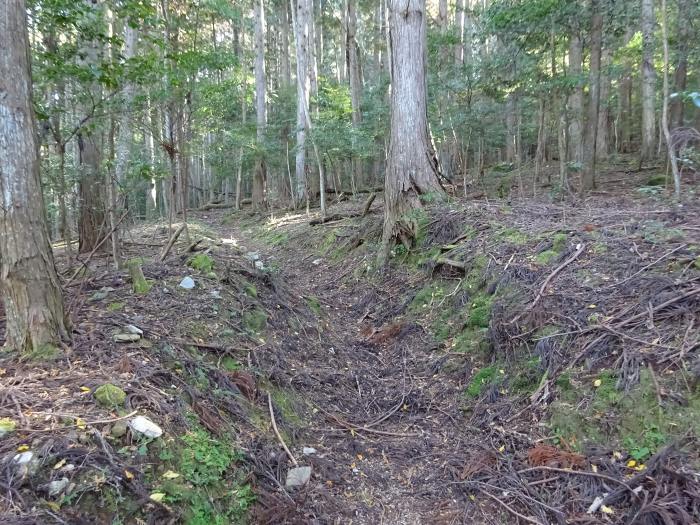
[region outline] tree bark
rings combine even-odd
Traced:
[[[684,123],[684,103],[682,93],[686,90],[687,79],[689,44],[692,36],[690,20],[691,0],[677,0],[678,8],[678,16],[677,57],[677,62],[674,74],[674,90],[678,95],[671,100],[670,113],[670,128],[682,127]]]
[[[350,88],[352,112],[352,124],[354,133],[353,138],[353,168],[355,180],[359,182],[363,180],[362,175],[362,160],[357,156],[355,135],[359,132],[359,128],[362,120],[361,105],[362,85],[361,81],[359,57],[359,51],[356,39],[357,23],[357,14],[355,8],[355,0],[347,0],[347,41],[348,67],[350,82]]]
[[[569,132],[568,137],[569,159],[574,162],[581,164],[583,161],[584,152],[583,133],[583,92],[582,67],[583,44],[579,34],[576,32],[571,35],[569,45],[569,75],[576,78],[576,83],[573,91],[570,95],[568,100],[569,118]]]
[[[612,58],[610,49],[606,47],[602,50],[601,61],[600,84],[600,97],[596,143],[596,155],[599,160],[603,160],[607,159],[609,151],[608,131],[609,115],[609,100],[611,85],[610,75],[608,71]]]
[[[298,205],[307,200],[308,196],[306,170],[306,137],[307,133],[306,114],[308,112],[310,87],[308,52],[309,42],[309,34],[310,0],[292,0],[294,4],[293,24],[294,26],[297,69],[297,122],[296,143],[295,181],[296,185],[295,192],[296,196],[295,200]]]
[[[672,170],[674,185],[674,195],[676,201],[680,201],[681,195],[681,178],[676,155],[671,139],[669,124],[669,76],[668,72],[669,68],[669,52],[668,37],[666,0],[661,0],[661,7],[662,11],[661,15],[664,63],[663,80],[663,97],[662,120],[662,127],[668,155]]]
[[[6,316],[5,346],[23,353],[54,348],[69,337],[68,326],[64,314],[61,290],[48,237],[47,224],[40,180],[37,134],[31,99],[32,90],[29,66],[29,45],[26,21],[26,6],[24,0],[5,0],[0,10],[0,83],[0,285]]]
[[[80,130],[78,137],[80,176],[79,187],[80,209],[78,228],[79,232],[79,253],[91,252],[98,244],[108,230],[105,187],[105,178],[101,172],[102,154],[100,146],[100,127],[93,125],[89,128],[85,126]],[[101,48],[98,39],[94,37],[82,45],[82,65],[96,69],[100,68],[100,58]],[[86,8],[86,22],[99,29],[103,23],[103,8],[101,3],[84,0]],[[94,81],[90,87],[91,97],[95,104],[99,101],[102,96],[100,86]],[[84,106],[82,122],[86,123],[94,121],[94,107]],[[102,250],[111,251],[111,243],[107,242],[102,244]]]
[[[389,0],[390,11],[389,18],[392,81],[391,98],[391,134],[385,183],[385,212],[382,245],[377,260],[383,265],[388,259],[392,247],[397,239],[408,249],[414,244],[419,228],[417,212],[422,208],[421,196],[431,195],[434,199],[441,200],[445,194],[438,177],[438,167],[428,130],[426,92],[426,23],[425,0]]]
[[[599,0],[590,0],[590,6],[592,14],[590,36],[590,61],[588,114],[584,152],[584,163],[582,172],[581,195],[595,188],[596,162],[596,150],[599,110],[600,98],[600,80],[602,37],[603,16],[599,4]]]
[[[642,141],[640,153],[640,162],[651,160],[655,155],[655,144],[656,119],[655,112],[655,73],[653,61],[654,55],[654,29],[655,23],[654,0],[641,0],[642,51],[642,63],[641,67],[642,87]]]
[[[257,0],[255,4],[255,80],[257,146],[258,150],[252,190],[252,201],[254,210],[263,210],[266,206],[266,196],[267,168],[264,153],[264,147],[265,131],[267,122],[266,101],[265,51],[264,47],[265,37],[265,17],[263,0]]]

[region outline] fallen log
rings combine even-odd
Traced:
[[[361,212],[352,213],[346,214],[335,214],[328,216],[315,219],[309,222],[310,226],[320,225],[341,220],[348,218],[365,217],[369,213],[371,206],[373,202],[376,197],[376,193],[372,193],[368,198],[365,203]]]
[[[167,256],[171,250],[174,244],[177,240],[186,227],[186,223],[182,223],[175,232],[174,232],[166,246],[162,252],[159,258],[160,261],[163,261]]]

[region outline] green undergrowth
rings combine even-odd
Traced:
[[[183,522],[189,525],[244,523],[247,511],[254,502],[252,487],[245,481],[247,472],[241,465],[242,454],[235,446],[233,436],[227,434],[217,438],[205,429],[194,424],[191,429],[178,437],[161,439],[152,444],[153,455],[159,460],[154,463],[147,475],[150,479],[153,489],[151,497],[159,497],[164,504],[176,506],[183,510]]]
[[[627,452],[635,460],[644,461],[669,442],[689,432],[697,436],[700,431],[700,422],[697,417],[700,410],[700,396],[697,392],[685,393],[685,403],[680,403],[669,399],[659,406],[656,388],[649,369],[641,368],[639,383],[626,392],[617,389],[617,375],[612,370],[603,370],[591,378],[584,380],[574,378],[570,375],[560,376],[556,383],[559,392],[558,399],[551,407],[549,425],[559,441],[576,450],[581,450],[587,445],[603,445]],[[686,383],[682,376],[684,372],[677,372],[662,379],[669,391],[683,389]]]

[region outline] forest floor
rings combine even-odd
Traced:
[[[373,265],[381,231],[381,197],[364,217],[362,197],[334,204],[331,212],[348,218],[311,226],[318,214],[283,214],[266,217],[220,210],[194,213],[189,233],[161,263],[158,255],[167,241],[168,229],[156,223],[132,227],[124,240],[130,260],[141,259],[147,287],[134,291],[127,271],[112,269],[108,256],[96,256],[67,286],[75,340],[58,355],[0,356],[0,496],[0,523],[305,523],[409,524],[430,523],[691,523],[700,520],[698,349],[700,338],[700,207],[696,197],[677,208],[666,201],[644,172],[633,175],[610,170],[597,195],[573,205],[550,198],[457,200],[425,206],[418,248],[409,253],[398,247],[389,266],[378,272]],[[310,480],[300,488],[284,487],[293,465],[312,466]],[[150,438],[133,423],[137,415],[146,416],[163,434]],[[66,281],[79,268],[58,256]],[[180,287],[189,275],[195,288]]]

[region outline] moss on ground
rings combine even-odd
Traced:
[[[671,402],[659,408],[656,387],[648,369],[641,369],[640,382],[627,393],[621,392],[616,388],[617,378],[613,371],[605,370],[583,383],[575,382],[570,375],[558,377],[556,382],[559,392],[559,399],[551,407],[549,425],[558,437],[568,445],[579,450],[586,444],[599,444],[626,451],[636,461],[643,461],[673,439],[678,438],[689,431],[696,434],[700,431],[700,422],[697,417],[700,410],[700,395],[693,393],[687,397],[687,406]],[[672,378],[681,389],[685,381],[679,378]]]
[[[258,307],[253,308],[253,309],[245,311],[242,316],[243,327],[248,331],[252,333],[259,334],[266,330],[268,317],[264,311]]]
[[[98,403],[103,406],[109,408],[121,406],[123,405],[126,399],[126,393],[120,388],[110,383],[106,383],[98,387],[94,392],[94,396]]]
[[[320,302],[318,298],[314,296],[306,296],[305,299],[307,306],[313,311],[316,316],[320,316],[322,311]]]
[[[495,364],[480,369],[473,375],[466,389],[465,394],[470,398],[476,398],[480,396],[483,391],[499,377],[499,367]]]
[[[527,243],[530,239],[527,234],[513,227],[508,227],[500,229],[496,232],[495,236],[496,238],[515,245],[523,245]]]

